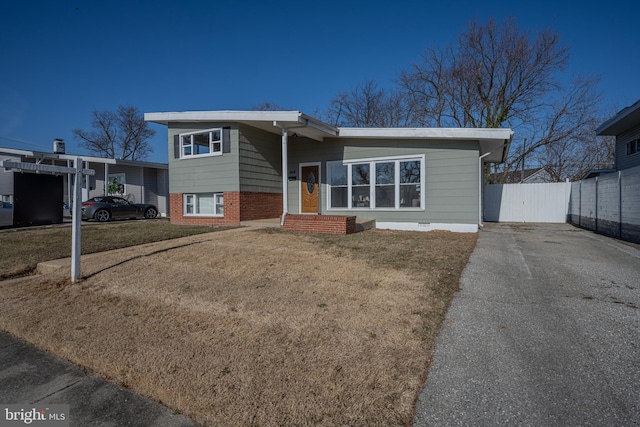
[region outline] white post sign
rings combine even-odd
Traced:
[[[6,160],[2,162],[2,167],[9,169],[14,169],[24,171],[30,171],[47,172],[65,174],[72,174],[75,176],[74,183],[74,189],[72,219],[72,249],[71,278],[74,283],[80,279],[81,275],[81,264],[80,260],[81,252],[81,213],[82,195],[81,193],[83,176],[95,175],[95,171],[91,169],[82,169],[82,159],[76,156],[74,168],[51,165],[17,162]]]

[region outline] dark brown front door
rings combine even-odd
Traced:
[[[301,168],[301,207],[302,213],[318,213],[319,211],[319,166],[305,166]]]

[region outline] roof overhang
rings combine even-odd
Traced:
[[[224,111],[157,112],[144,114],[144,120],[168,126],[172,123],[227,123],[234,122],[241,123],[280,135],[284,128],[297,135],[319,141],[330,138],[394,139],[398,140],[409,139],[426,139],[450,141],[455,140],[478,141],[480,148],[480,156],[486,155],[482,160],[486,162],[503,162],[506,158],[514,132],[510,129],[466,128],[351,128],[345,127],[337,128],[297,111]]]
[[[493,128],[339,128],[339,136],[353,138],[386,139],[418,139],[456,141],[478,141],[480,148],[479,156],[487,155],[482,159],[486,162],[494,162],[499,163],[505,161],[507,156],[510,144],[514,134],[511,129]]]
[[[621,134],[640,123],[640,100],[625,108],[619,112],[613,117],[602,124],[596,129],[596,134],[599,136],[616,136]]]
[[[161,163],[137,161],[119,159],[115,159],[81,155],[61,154],[28,150],[25,150],[0,147],[0,157],[4,154],[18,156],[22,156],[28,158],[33,158],[37,160],[51,159],[52,160],[75,160],[78,156],[85,162],[117,165],[130,166],[147,167],[159,169],[168,169],[168,165],[165,163]]]
[[[166,125],[173,123],[220,123],[237,122],[249,125],[276,134],[282,134],[282,129],[290,130],[298,135],[318,141],[323,141],[325,137],[334,137],[338,135],[338,129],[298,111],[191,111],[187,112],[170,112],[144,113],[145,121]]]

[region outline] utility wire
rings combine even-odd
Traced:
[[[50,147],[40,144],[36,144],[17,139],[4,136],[0,136],[0,139],[17,143],[33,147],[36,147],[40,149],[47,149]]]

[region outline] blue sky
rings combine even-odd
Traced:
[[[587,1],[452,1],[441,2],[396,0],[384,2],[327,0],[320,2],[268,1],[119,1],[58,0],[54,1],[8,0],[3,3],[2,24],[0,28],[0,146],[50,152],[54,138],[64,138],[69,154],[84,154],[71,134],[74,128],[90,129],[91,110],[114,110],[121,104],[134,106],[144,112],[245,109],[267,101],[309,114],[325,110],[333,96],[369,79],[389,87],[401,69],[418,60],[425,47],[441,47],[453,42],[474,18],[483,24],[492,16],[499,20],[515,15],[521,28],[532,33],[548,27],[560,34],[571,55],[566,77],[576,74],[601,76],[599,89],[603,95],[603,111],[622,108],[640,99],[640,46],[637,38],[640,3],[630,0],[601,2]],[[166,127],[153,125],[157,134],[151,142],[154,151],[148,161],[167,162]]]

